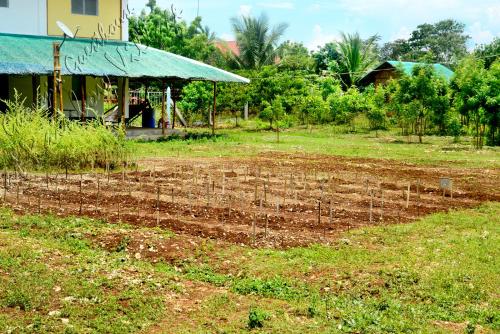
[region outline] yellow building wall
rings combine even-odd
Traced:
[[[122,0],[98,0],[98,16],[72,14],[71,7],[71,0],[47,0],[47,7],[48,29],[48,35],[55,36],[62,36],[62,33],[56,24],[56,20],[65,23],[75,33],[76,27],[81,26],[76,37],[90,38],[95,37],[101,39],[119,40],[122,39]]]

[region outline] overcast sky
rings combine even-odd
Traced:
[[[311,50],[336,38],[340,31],[351,32],[359,31],[362,36],[367,37],[378,32],[384,42],[407,37],[419,23],[434,23],[443,19],[453,18],[466,24],[466,31],[472,38],[471,49],[475,44],[490,43],[495,36],[500,36],[500,0],[494,0],[329,0],[272,1],[260,0],[251,1],[219,0],[199,0],[199,13],[203,18],[204,24],[209,26],[220,38],[228,40],[233,39],[230,22],[230,18],[239,15],[259,15],[263,12],[267,13],[272,23],[285,22],[289,24],[285,39],[303,42]],[[182,12],[182,18],[190,22],[195,17],[198,9],[198,0],[156,0],[161,7],[168,8],[172,4]],[[145,6],[147,0],[129,0],[130,8],[138,14]]]

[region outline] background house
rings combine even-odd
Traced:
[[[399,70],[401,70],[408,75],[412,75],[413,68],[418,65],[426,65],[423,63],[412,62],[390,61],[386,61],[371,71],[362,78],[359,82],[360,86],[367,86],[373,84],[376,86],[387,83],[390,79],[397,79],[400,75]],[[433,67],[437,74],[443,76],[446,80],[450,80],[454,73],[454,72],[445,66],[440,64],[432,64]]]

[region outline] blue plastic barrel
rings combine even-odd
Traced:
[[[155,110],[153,109],[145,109],[147,110],[143,111],[142,118],[142,127],[145,128],[154,128],[156,127],[155,114]]]

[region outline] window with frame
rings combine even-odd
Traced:
[[[94,15],[94,16],[98,15],[98,0],[71,0],[71,7],[72,14],[87,15]]]
[[[8,8],[9,6],[9,0],[0,0],[0,7],[3,7]]]

